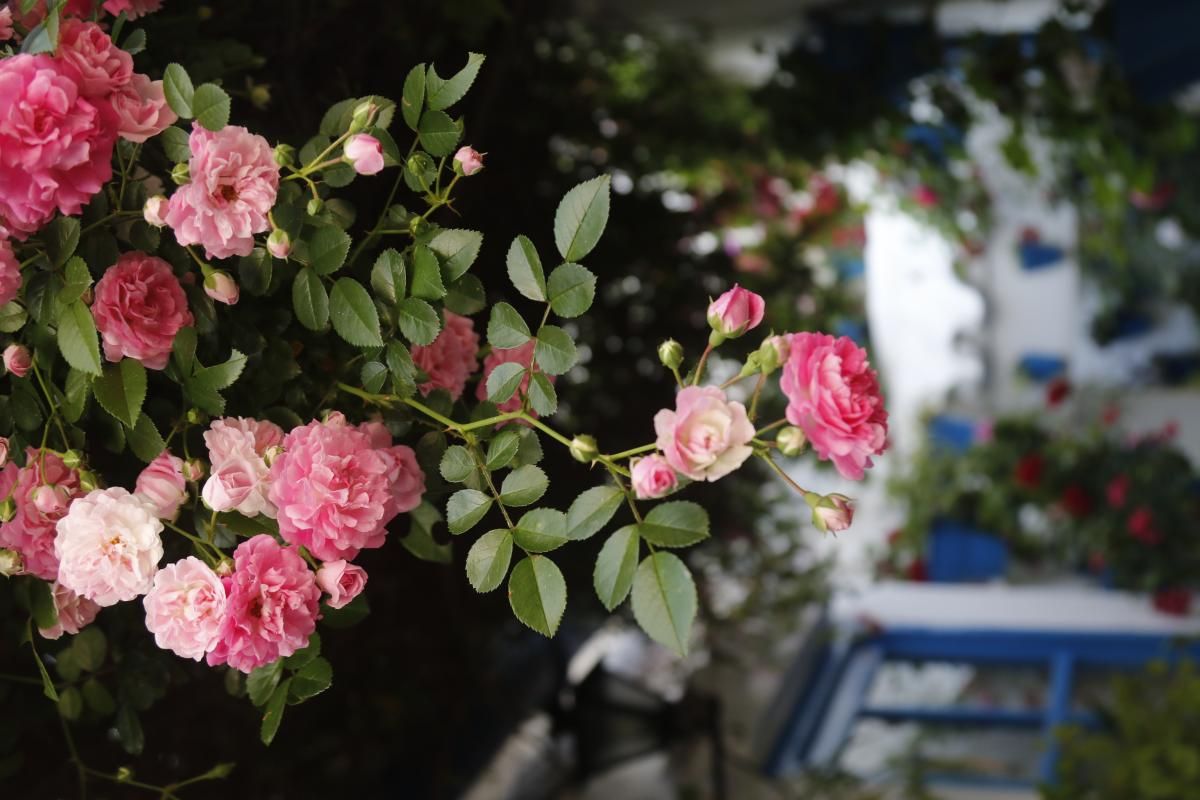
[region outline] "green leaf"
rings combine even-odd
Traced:
[[[48,629],[54,627],[58,622],[57,606],[53,596],[53,591],[50,584],[42,580],[31,578],[28,579],[30,611],[33,617],[34,622],[39,629]]]
[[[260,730],[260,738],[264,745],[270,745],[275,737],[279,728],[285,708],[291,680],[280,682],[271,695],[265,707]]]
[[[548,637],[553,636],[561,621],[566,606],[567,594],[565,581],[559,568],[546,556],[530,555],[517,564],[509,578],[508,591],[510,605],[516,617],[527,626]]]
[[[320,331],[326,327],[329,317],[329,296],[318,274],[308,266],[298,271],[293,282],[292,291],[293,306],[298,320],[303,326],[311,330]]]
[[[488,376],[486,386],[488,399],[497,404],[503,403],[510,399],[519,388],[525,373],[525,366],[515,362],[506,362],[496,366]]]
[[[385,356],[385,360],[389,371],[392,375],[395,393],[404,397],[409,397],[416,393],[416,369],[409,351],[402,343],[396,340],[388,341]]]
[[[525,513],[517,523],[514,532],[514,538],[517,545],[528,552],[543,553],[556,549],[567,543],[568,539],[566,532],[566,516],[561,511],[545,508],[538,508]],[[523,469],[537,469],[537,467],[528,467]]]
[[[330,315],[334,328],[341,337],[351,344],[361,347],[377,347],[383,345],[376,308],[368,292],[357,280],[343,276],[336,281],[330,296]]]
[[[478,592],[483,593],[493,591],[502,583],[510,565],[513,548],[513,538],[509,530],[497,529],[484,534],[473,544],[468,553],[466,561],[466,572],[471,586]]]
[[[454,483],[462,483],[477,469],[476,465],[470,453],[464,446],[455,445],[448,448],[443,455],[439,467],[439,472],[446,481]]]
[[[401,544],[413,555],[423,560],[445,564],[452,560],[452,549],[449,543],[440,543],[433,536],[433,528],[443,520],[440,512],[428,502],[423,502],[409,513],[411,522],[408,532],[401,540]],[[365,600],[365,595],[359,595],[346,609],[359,600]]]
[[[539,331],[535,348],[535,358],[537,363],[545,373],[552,375],[560,375],[565,373],[575,364],[578,357],[575,344],[571,337],[562,329],[553,325],[544,325]]]
[[[85,261],[81,258],[76,256],[67,260],[64,272],[65,281],[63,287],[59,292],[58,298],[59,302],[65,305],[77,301],[92,284],[92,277]]]
[[[529,327],[515,308],[505,302],[498,302],[492,308],[487,331],[487,340],[493,347],[505,349],[518,347],[526,343],[530,339],[531,333]]]
[[[431,300],[440,299],[447,293],[442,281],[441,267],[437,257],[431,249],[423,245],[418,244],[413,247],[413,272],[411,296]]]
[[[143,412],[138,418],[134,427],[127,435],[128,445],[135,456],[144,462],[149,463],[166,449],[166,444],[151,418]]]
[[[709,537],[709,521],[707,513],[702,507],[692,501],[672,501],[655,506],[646,516],[643,524],[639,526],[639,532],[648,542],[661,547],[683,547],[691,545]]]
[[[586,490],[573,501],[567,513],[568,536],[573,540],[582,540],[590,537],[601,530],[611,519],[623,501],[624,495],[618,488],[608,485],[602,485]]]
[[[485,460],[486,469],[493,471],[508,466],[516,455],[521,441],[518,433],[511,429],[505,429],[496,435],[489,444]]]
[[[464,229],[441,229],[429,240],[429,247],[442,258],[443,279],[448,283],[454,282],[468,271],[477,258],[483,242],[483,235],[476,231]]]
[[[98,714],[106,717],[114,713],[116,709],[116,702],[109,690],[98,680],[94,677],[88,679],[82,686],[82,695],[88,707]]]
[[[598,597],[609,613],[623,602],[632,587],[637,566],[640,540],[635,526],[629,525],[619,529],[610,536],[602,547],[596,561],[593,576],[593,584]]]
[[[436,110],[429,110],[422,114],[418,127],[418,135],[421,146],[432,156],[440,157],[449,155],[459,141],[460,133],[458,126],[449,116],[442,111]]]
[[[599,240],[607,223],[609,212],[609,196],[610,178],[606,174],[580,184],[568,191],[557,208],[554,224],[556,246],[566,262],[580,261],[593,249]]]
[[[467,317],[478,312],[487,306],[485,290],[479,278],[471,274],[467,274],[450,284],[448,288],[448,293],[444,300],[445,307],[453,312]]]
[[[59,348],[68,364],[78,370],[97,376],[101,374],[101,363],[96,329],[90,310],[79,299],[63,308],[58,320],[57,340]]]
[[[261,707],[269,700],[280,682],[283,672],[283,659],[278,659],[273,662],[259,667],[253,670],[246,679],[246,686],[249,698],[254,706]]]
[[[540,439],[536,432],[529,428],[522,427],[517,433],[521,440],[516,459],[514,463],[522,465],[539,463],[544,456]]]
[[[146,370],[139,361],[131,358],[126,358],[117,364],[105,367],[101,376],[93,382],[93,393],[100,405],[114,417],[130,428],[134,427],[138,419],[146,396],[147,386]]]
[[[33,628],[34,622],[32,617],[27,619],[22,641],[29,644],[42,682],[43,693],[46,698],[54,702],[59,701],[59,695],[41,657],[38,653],[33,636]]]
[[[74,423],[78,421],[83,414],[91,388],[91,378],[88,374],[72,368],[68,372],[65,384],[64,400],[60,408],[67,421]]]
[[[381,362],[372,360],[364,363],[360,373],[360,377],[363,387],[367,392],[374,393],[380,393],[383,389],[385,383],[389,374],[387,367]]]
[[[441,323],[436,311],[426,301],[416,298],[407,298],[397,303],[397,316],[400,329],[403,335],[414,345],[428,345],[436,339],[441,327]]]
[[[147,37],[145,30],[140,28],[131,31],[121,44],[121,48],[131,55],[135,55],[144,51],[146,47]]]
[[[221,364],[197,369],[189,382],[189,388],[199,387],[215,391],[227,388],[237,381],[244,370],[248,357],[237,350],[233,349],[229,358]]]
[[[181,372],[186,376],[190,376],[193,371],[194,362],[198,339],[196,330],[190,326],[178,330],[172,343],[172,351],[173,357]]]
[[[205,128],[211,131],[220,131],[229,123],[231,104],[230,96],[220,87],[211,83],[206,83],[196,88],[192,102],[192,108],[196,121]]]
[[[319,229],[315,232],[309,242],[308,252],[311,269],[321,276],[333,273],[342,267],[347,257],[351,243],[351,238],[346,232],[335,226],[328,226]]]
[[[406,272],[403,258],[400,253],[393,249],[389,248],[380,253],[376,260],[371,273],[371,285],[377,295],[390,304],[395,304],[406,296]]]
[[[588,310],[594,301],[596,281],[595,276],[585,268],[576,263],[563,263],[551,273],[548,283],[549,300],[554,313],[563,318],[573,318],[579,316]]]
[[[637,568],[632,589],[632,605],[635,618],[639,625],[651,638],[672,650],[681,657],[687,655],[690,631],[697,609],[697,597],[695,585],[687,567],[677,556],[668,552],[657,552],[645,558]]]
[[[67,720],[73,721],[78,719],[82,713],[83,709],[83,701],[82,696],[79,691],[75,686],[68,686],[60,694],[58,705],[58,710],[62,717]]]
[[[446,516],[448,527],[451,533],[456,535],[466,532],[481,520],[490,508],[492,503],[492,498],[480,491],[472,489],[464,489],[456,492],[448,499]]]
[[[438,110],[447,108],[460,100],[466,93],[476,78],[479,70],[485,59],[484,55],[469,52],[466,66],[450,78],[444,80],[438,77],[433,65],[429,67],[426,83],[428,88],[427,103],[430,109]]]
[[[322,657],[317,657],[300,668],[290,681],[289,696],[288,701],[292,704],[298,704],[325,691],[331,686],[333,674],[331,663]]]
[[[321,654],[321,649],[322,643],[320,635],[314,631],[309,637],[308,643],[302,648],[294,652],[293,654],[282,659],[282,663],[285,668],[292,670],[297,670],[309,663]]]
[[[523,296],[534,301],[545,302],[547,298],[547,290],[546,281],[539,256],[532,242],[526,237],[522,235],[516,237],[511,244],[506,257],[507,272],[510,280],[514,286]]]
[[[102,630],[94,626],[90,626],[80,631],[73,639],[71,647],[78,664],[84,671],[95,672],[103,666],[107,652],[107,640]]]
[[[500,490],[500,499],[505,505],[520,507],[530,505],[542,497],[548,488],[549,482],[545,472],[539,467],[532,465],[525,465],[514,470],[505,477]]]
[[[162,147],[165,154],[170,161],[178,163],[188,162],[191,155],[189,137],[187,132],[176,126],[169,126],[159,135],[158,140]]]
[[[195,91],[191,80],[185,69],[177,63],[170,63],[165,69],[163,79],[163,89],[165,97],[169,106],[180,118],[189,119],[193,117],[193,102]]]
[[[274,268],[274,259],[263,248],[255,248],[249,255],[239,258],[238,265],[239,282],[242,288],[251,294],[258,296],[266,295],[271,286]]]
[[[425,64],[419,64],[411,69],[404,82],[401,103],[401,109],[404,120],[410,129],[417,130],[420,117],[424,106],[425,94]]]
[[[533,410],[541,416],[551,416],[557,411],[557,396],[553,385],[547,376],[540,372],[534,372],[529,385],[528,394]]]
[[[123,749],[131,755],[140,755],[144,748],[144,732],[135,708],[128,704],[122,704],[118,709],[115,720],[118,736]]]
[[[0,307],[0,332],[9,333],[14,333],[20,330],[24,326],[28,319],[28,315],[25,309],[21,304],[14,300],[7,303]]]
[[[47,253],[54,269],[61,268],[75,253],[79,244],[81,227],[78,219],[73,217],[58,216],[44,228],[42,238],[45,244]]]

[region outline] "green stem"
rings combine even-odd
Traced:
[[[468,449],[477,468],[484,477],[487,485],[502,515],[509,530],[513,530],[515,526],[499,493],[494,484],[491,473],[486,467],[484,460],[473,437],[468,440]]]
[[[39,679],[6,673],[0,673],[0,680],[28,684],[41,687],[44,683]]]
[[[527,413],[522,412],[518,418],[536,428],[562,444],[568,448],[572,446],[572,441]]]
[[[636,505],[636,499],[630,488],[626,486],[619,473],[614,470],[613,465],[605,463],[616,485],[622,492],[626,499],[628,505],[635,520],[639,525],[643,523],[643,519]]]
[[[201,554],[212,560],[214,564],[220,562],[224,557],[223,552],[214,545],[207,542],[195,535],[167,520],[162,520],[163,525],[189,540],[200,549]]]
[[[699,384],[703,376],[708,358],[714,348],[711,342],[708,342],[698,362],[693,378],[692,385],[695,386]]]
[[[808,495],[810,493],[798,484],[774,461],[769,452],[758,454],[769,466],[782,479],[802,496]]]
[[[459,430],[460,426],[453,420],[439,413],[420,402],[411,398],[406,398],[403,402],[450,429]]]
[[[615,454],[608,455],[604,455],[600,458],[613,461],[617,461],[657,449],[657,443],[651,443],[620,452]]]
[[[670,370],[676,382],[678,388],[684,388],[684,382],[682,377],[677,367],[671,367]]]
[[[480,428],[484,428],[523,417],[522,416],[523,412],[517,411],[502,414],[456,426],[455,430],[461,433]]]
[[[732,378],[731,378],[720,385],[720,388],[724,390],[738,383],[748,377],[750,376],[740,374]]]
[[[87,776],[88,768],[83,764],[66,720],[61,714],[57,714],[68,749],[70,760],[76,769],[80,800],[86,800],[87,792]]]
[[[788,424],[788,420],[784,418],[776,421],[756,431],[756,437],[760,436],[765,433]]]
[[[57,408],[54,402],[53,398],[37,364],[37,359],[32,359],[32,366],[35,378],[45,397],[53,419],[56,423],[60,434],[63,440],[64,449],[71,449],[71,444]],[[45,448],[45,439],[41,447]]]
[[[109,214],[94,222],[82,228],[80,234],[82,236],[96,229],[106,225],[113,220],[123,217],[140,217],[144,213],[140,210],[119,210]]]
[[[102,772],[85,766],[82,768],[86,774],[101,779],[120,785],[128,786],[160,794],[160,800],[179,800],[173,792],[170,786],[159,786],[145,783],[129,778],[123,778],[117,775]]]
[[[755,419],[757,412],[757,408],[760,397],[766,381],[766,375],[760,373],[759,377],[752,395],[748,416],[751,421]]]

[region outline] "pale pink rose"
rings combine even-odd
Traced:
[[[367,134],[357,134],[349,137],[344,146],[344,158],[358,174],[367,175],[375,175],[384,168],[384,161],[381,144],[378,139]]]
[[[142,143],[161,133],[178,119],[177,115],[171,110],[165,99],[162,81],[151,81],[147,75],[135,73],[127,85],[112,95],[111,102],[118,119],[118,132],[121,138],[136,143]]]
[[[533,362],[535,341],[531,340],[525,344],[518,347],[505,349],[493,348],[485,358],[481,378],[476,390],[477,399],[481,401],[487,400],[487,378],[498,365],[505,363],[519,363],[527,367]],[[527,395],[530,377],[526,371],[514,396],[497,407],[502,412],[509,412],[521,409],[523,398]],[[556,376],[547,376],[552,384],[556,381]],[[535,373],[541,371],[534,362]],[[531,415],[537,416],[536,412],[530,410]]]
[[[75,79],[83,95],[88,98],[102,100],[119,91],[129,84],[133,74],[132,55],[118,48],[99,24],[71,18],[61,20],[56,58]]]
[[[367,572],[358,566],[340,559],[324,562],[317,572],[316,577],[317,584],[328,596],[327,604],[332,608],[339,609],[348,604],[364,590],[367,580]]]
[[[59,62],[45,55],[21,55],[0,59],[0,227],[21,241],[50,220],[56,209],[67,215],[76,215],[112,176],[111,161],[116,135],[115,116],[107,102],[92,102],[82,96],[76,82]]]
[[[719,334],[732,338],[737,337],[758,326],[763,320],[765,309],[765,303],[762,297],[735,284],[733,288],[724,293],[708,306],[707,318],[711,328]]]
[[[0,237],[0,307],[16,299],[22,284],[22,280],[19,263],[16,258],[11,243],[6,239]]]
[[[124,12],[127,18],[132,20],[161,9],[163,0],[105,0],[101,7],[115,18]]]
[[[149,224],[159,228],[166,226],[165,216],[169,205],[168,199],[165,196],[159,195],[148,198],[143,209],[143,218]]]
[[[13,26],[13,17],[11,9],[6,6],[0,8],[0,41],[7,41],[13,38],[14,33]]]
[[[268,487],[266,483],[269,473],[264,461],[249,454],[230,457],[214,467],[202,490],[202,498],[208,507],[217,512],[237,511],[246,516],[251,517],[261,514],[273,518],[276,510],[267,498]]]
[[[455,154],[453,159],[458,168],[464,176],[471,176],[480,171],[483,167],[483,155],[469,146],[463,146]]]
[[[0,472],[0,498],[11,496],[15,506],[15,513],[12,519],[0,525],[0,547],[12,548],[22,555],[27,572],[45,580],[55,580],[59,571],[59,560],[55,553],[56,524],[67,508],[55,505],[48,514],[40,510],[35,501],[38,489],[44,486],[56,487],[68,500],[79,494],[79,475],[77,471],[66,466],[59,455],[50,451],[43,454],[36,448],[26,448],[26,467],[18,469],[15,463],[9,462]]]
[[[41,485],[35,489],[32,496],[34,507],[45,516],[60,516],[66,513],[70,498],[67,490],[60,486]]]
[[[634,459],[630,466],[631,482],[638,499],[656,499],[668,495],[678,487],[678,478],[675,471],[661,454],[655,453],[642,458]]]
[[[714,386],[690,386],[677,393],[675,410],[663,409],[656,414],[654,420],[658,446],[670,467],[694,480],[715,481],[739,467],[753,453],[749,443],[756,433],[742,403],[727,401],[724,391]]]
[[[139,252],[130,252],[121,255],[115,265],[109,268],[95,286],[95,298],[91,311],[103,341],[105,358],[116,363],[124,357],[134,358],[150,369],[165,369],[176,333],[194,322],[181,285],[167,261]]]
[[[160,519],[174,521],[178,515],[179,508],[188,496],[186,482],[182,470],[183,460],[165,451],[157,456],[138,476],[134,493],[144,500],[153,508]]]
[[[10,443],[9,439],[6,437],[0,437],[0,468],[4,467],[8,464]]]
[[[94,621],[101,608],[98,604],[86,598],[79,596],[58,581],[52,583],[52,594],[55,602],[58,618],[56,624],[49,628],[39,628],[40,635],[46,639],[55,640],[59,638],[65,633],[73,635]]]
[[[229,273],[221,270],[212,271],[205,279],[203,286],[205,292],[212,300],[231,306],[237,303],[241,292],[237,284]]]
[[[455,402],[462,396],[467,380],[478,368],[477,354],[480,341],[471,319],[446,310],[444,326],[438,336],[429,346],[414,345],[411,350],[414,363],[429,376],[429,380],[418,387],[424,397],[438,389],[446,390]]]
[[[270,229],[268,214],[275,203],[279,182],[279,167],[274,161],[272,149],[264,138],[238,126],[227,126],[217,133],[194,124],[190,138],[190,183],[180,187],[170,199],[166,220],[181,245],[202,244],[209,259],[250,255],[254,246],[254,235]]]
[[[267,241],[267,250],[274,258],[286,260],[291,253],[292,247],[290,237],[285,230],[278,228],[271,232]]]
[[[226,610],[227,600],[226,589],[222,580],[200,559],[190,556],[164,567],[155,574],[152,587],[143,600],[146,613],[145,623],[160,648],[174,652],[178,656],[199,661],[216,647]]]
[[[835,338],[826,334],[799,333],[791,335],[789,359],[784,366],[781,379],[781,389],[788,399],[786,415],[789,421],[803,430],[820,458],[831,460],[843,476],[856,480],[863,478],[865,468],[872,466],[872,456],[880,454],[887,448],[887,416],[875,371],[870,368],[865,351],[847,337]]]
[[[32,366],[32,357],[27,347],[16,344],[12,344],[4,349],[2,356],[4,368],[9,373],[19,378],[24,378]]]
[[[216,646],[208,653],[207,662],[211,667],[224,664],[245,673],[289,655],[306,646],[316,626],[320,594],[314,576],[294,547],[282,547],[270,535],[257,535],[240,544],[234,554],[234,572],[226,581],[227,603]]]
[[[852,523],[854,512],[854,505],[850,498],[840,494],[831,494],[823,497],[810,493],[811,498],[810,503],[812,511],[814,525],[823,532],[838,532],[848,529]]]
[[[380,547],[384,542],[387,524],[400,513],[416,508],[424,491],[424,477],[411,448],[404,446],[379,447],[371,432],[349,425],[339,413],[326,420],[293,429],[284,440],[282,454],[273,461],[270,470],[269,500],[277,507],[280,534],[286,541],[304,546],[320,560],[353,559],[361,549]]]
[[[73,500],[67,513],[56,525],[55,552],[60,561],[58,581],[78,594],[105,607],[130,600],[150,590],[157,566],[163,555],[163,546],[160,536],[163,526],[147,503],[120,487],[96,490]]]
[[[213,420],[208,431],[203,434],[211,464],[215,467],[229,458],[243,454],[246,449],[261,458],[271,448],[282,444],[284,440],[284,431],[273,422],[241,417],[227,417]]]

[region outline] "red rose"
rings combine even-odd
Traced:
[[[1026,455],[1017,463],[1013,478],[1019,486],[1030,489],[1037,488],[1040,484],[1045,464],[1043,457],[1035,452]]]
[[[1070,382],[1064,378],[1059,377],[1054,379],[1048,384],[1046,392],[1046,403],[1048,407],[1055,407],[1061,404],[1069,395],[1072,389]]]
[[[1092,511],[1092,503],[1091,499],[1085,490],[1076,484],[1072,484],[1065,489],[1060,500],[1060,504],[1067,512],[1071,516],[1078,519],[1086,516]]]
[[[1162,589],[1154,593],[1152,597],[1153,606],[1157,611],[1172,615],[1183,616],[1189,614],[1191,602],[1191,593],[1188,589],[1176,588]]]
[[[1162,534],[1156,529],[1152,512],[1144,506],[1134,511],[1127,520],[1127,529],[1132,536],[1145,544],[1153,546],[1162,541]]]

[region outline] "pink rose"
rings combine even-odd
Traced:
[[[13,23],[13,17],[11,9],[6,6],[0,8],[0,41],[8,41],[14,36]]]
[[[675,472],[662,455],[655,453],[648,456],[633,460],[630,466],[631,482],[638,499],[656,499],[666,496],[678,487],[678,479]]]
[[[165,451],[157,456],[138,476],[134,493],[150,505],[160,519],[174,521],[178,515],[179,508],[188,496],[186,483],[182,470],[183,460]]]
[[[268,214],[275,203],[279,182],[279,168],[273,157],[273,150],[265,139],[238,126],[227,126],[217,133],[194,124],[190,138],[190,183],[180,187],[170,199],[166,220],[181,245],[203,244],[208,258],[222,258],[250,255],[254,246],[254,235],[270,229]]]
[[[416,508],[424,491],[424,477],[411,448],[404,446],[379,447],[371,432],[349,425],[340,414],[333,414],[324,422],[315,421],[289,432],[283,443],[283,453],[271,464],[269,498],[277,508],[280,534],[286,541],[304,546],[320,560],[353,559],[361,549],[381,547],[387,534],[386,525],[398,514]]]
[[[1110,507],[1114,509],[1118,509],[1124,506],[1126,502],[1131,483],[1130,478],[1126,475],[1122,474],[1115,477],[1106,485],[1106,498]]]
[[[35,489],[32,496],[34,507],[45,516],[60,516],[65,514],[68,506],[69,496],[66,490],[60,486],[41,485]]]
[[[411,350],[414,363],[429,376],[429,380],[418,387],[424,397],[438,389],[446,390],[455,402],[462,396],[466,382],[478,367],[477,353],[480,341],[471,319],[446,310],[444,314],[445,323],[437,338],[428,346],[414,345]]]
[[[481,401],[487,400],[487,378],[496,367],[504,363],[519,363],[527,367],[532,363],[535,344],[533,339],[520,347],[504,349],[493,348],[484,360],[483,372],[476,390],[477,399]],[[499,412],[508,412],[519,410],[527,393],[530,379],[529,373],[526,371],[514,396],[498,406]],[[556,376],[547,376],[552,384],[556,381]],[[541,372],[535,362],[534,367],[535,372]],[[531,411],[532,416],[537,416],[536,412]]]
[[[169,206],[169,201],[165,196],[159,195],[148,198],[143,209],[143,218],[149,224],[159,228],[166,226],[165,215]]]
[[[8,465],[10,442],[7,437],[0,437],[0,469]]]
[[[127,18],[132,20],[161,9],[163,0],[105,0],[101,7],[115,18],[124,12]]]
[[[121,138],[136,143],[142,143],[161,133],[177,120],[177,116],[170,108],[165,99],[162,81],[151,81],[147,75],[135,73],[127,85],[112,95],[111,103],[118,120],[118,132]]]
[[[150,590],[157,566],[163,555],[163,546],[160,536],[163,526],[147,503],[121,487],[97,489],[73,501],[67,513],[56,525],[55,552],[60,562],[58,579],[64,586],[102,606],[109,606],[132,599]]]
[[[74,635],[93,621],[102,607],[91,600],[79,596],[58,581],[52,583],[52,595],[55,602],[58,618],[56,624],[49,628],[39,628],[40,635],[46,639],[55,640],[61,637],[63,633]]]
[[[317,585],[329,596],[327,603],[331,608],[340,609],[349,603],[364,590],[367,580],[367,572],[358,566],[341,559],[324,562],[317,572],[316,577]]]
[[[90,99],[105,99],[129,84],[133,74],[133,62],[130,54],[118,48],[101,26],[96,23],[69,18],[61,20],[56,58],[76,80],[82,95]]]
[[[468,146],[463,146],[455,154],[453,160],[456,168],[465,176],[471,176],[480,171],[483,167],[483,154]]]
[[[208,431],[204,433],[205,444],[209,452],[210,462],[215,466],[248,450],[261,458],[271,448],[282,444],[284,440],[284,432],[279,426],[271,422],[239,417],[229,417],[213,420]]]
[[[735,284],[733,288],[724,293],[708,306],[707,317],[710,326],[716,333],[729,338],[735,338],[758,326],[764,320],[765,304],[762,297]]]
[[[24,378],[32,366],[32,358],[27,346],[12,344],[4,349],[2,356],[4,368],[11,374],[19,378]]]
[[[883,453],[887,445],[887,416],[875,371],[870,368],[865,351],[847,337],[835,338],[826,334],[798,333],[791,335],[789,357],[783,369],[780,387],[788,399],[786,415],[789,421],[803,430],[820,458],[832,461],[843,476],[856,480],[863,478],[865,468],[872,466],[872,456]]]
[[[264,515],[273,518],[277,512],[268,498],[268,481],[269,471],[265,458],[267,451],[283,442],[283,430],[273,423],[246,418],[225,418],[213,421],[204,438],[209,451],[212,471],[202,490],[202,498],[209,507],[217,511],[237,511],[246,516]]]
[[[306,646],[316,626],[320,594],[314,576],[294,547],[282,547],[270,535],[256,535],[241,543],[234,552],[234,573],[226,581],[227,600],[216,646],[206,655],[209,666],[226,664],[245,673],[289,655]]]
[[[45,18],[47,11],[47,5],[46,0],[36,0],[28,12],[22,13],[21,6],[28,0],[9,0],[8,5],[16,21],[24,28],[31,29],[38,24]],[[62,9],[62,15],[66,17],[70,16],[82,18],[89,16],[92,12],[93,0],[67,0]]]
[[[657,445],[672,468],[694,480],[715,481],[741,466],[752,453],[749,443],[754,436],[755,430],[742,403],[727,401],[724,391],[714,386],[690,386],[677,393],[675,410],[664,409],[655,414],[654,423],[657,436]]]
[[[148,630],[153,633],[158,647],[174,652],[178,656],[199,661],[216,647],[226,610],[227,600],[226,589],[221,579],[200,559],[190,556],[160,569],[154,577],[152,587],[143,600],[146,613],[145,623]]]
[[[344,158],[354,169],[358,174],[367,175],[375,175],[384,168],[384,161],[382,147],[378,139],[367,134],[356,134],[348,138],[344,146]]]
[[[103,341],[105,358],[114,363],[123,357],[134,358],[150,369],[163,370],[169,358],[176,332],[194,323],[181,285],[167,261],[139,252],[121,254],[116,264],[108,269],[96,285],[94,302],[91,309]]]
[[[19,263],[16,258],[11,243],[6,239],[0,238],[0,307],[16,299],[22,284],[22,280]]]
[[[39,487],[50,486],[60,491],[67,501],[79,494],[79,475],[77,471],[66,466],[59,455],[49,451],[43,455],[35,448],[26,448],[26,467],[18,469],[11,461],[0,472],[0,498],[11,496],[16,506],[14,517],[0,525],[0,547],[12,548],[22,555],[26,571],[45,580],[54,580],[59,574],[59,560],[55,553],[56,524],[66,512],[67,503],[56,504],[47,511],[40,510],[35,500]]]
[[[111,159],[116,136],[115,116],[107,102],[91,102],[82,95],[77,84],[60,63],[46,55],[19,55],[0,60],[0,226],[22,240],[48,222],[56,209],[67,215],[79,215],[83,206],[112,177]]]
[[[240,294],[238,285],[227,272],[220,270],[213,270],[204,280],[203,288],[206,294],[215,301],[228,305],[235,305],[238,301]]]

